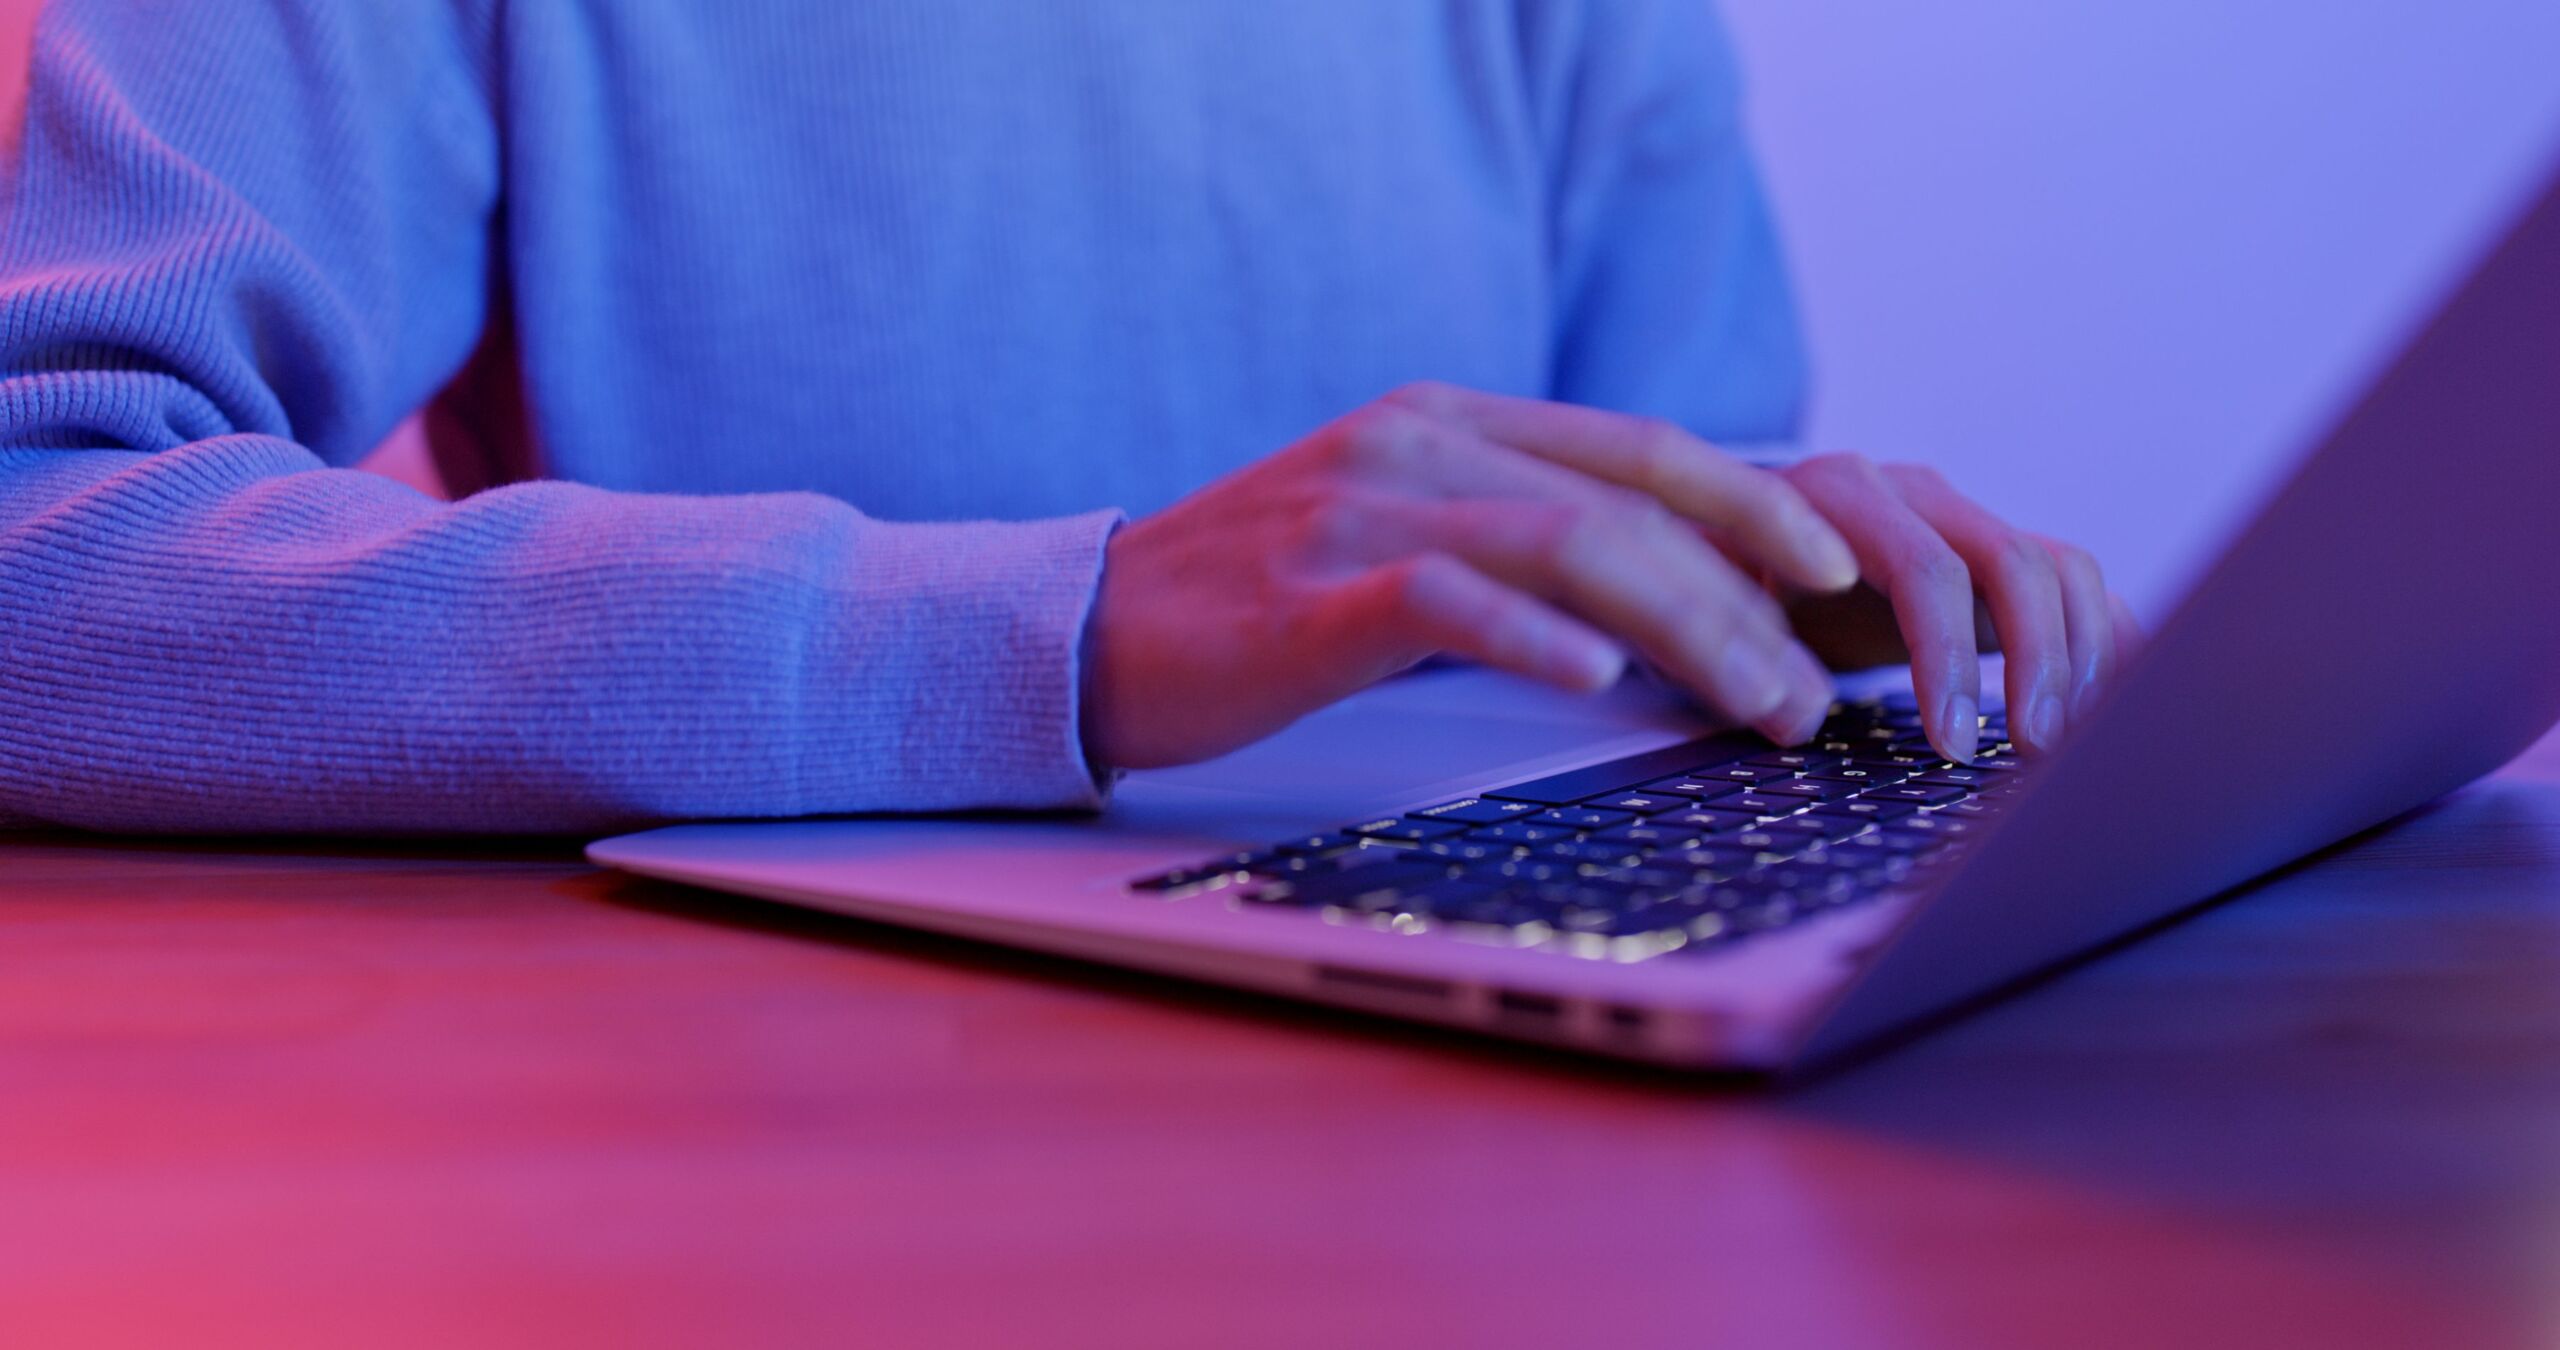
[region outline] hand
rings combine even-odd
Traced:
[[[1139,768],[1204,759],[1250,742],[1435,653],[1450,652],[1573,690],[1594,691],[1615,681],[1632,651],[1727,715],[1784,743],[1810,736],[1832,700],[1832,680],[1749,569],[1800,596],[1846,591],[1858,578],[1851,546],[1783,477],[1739,462],[1663,422],[1425,384],[1397,392],[1123,530],[1112,540],[1089,631],[1084,723],[1088,754],[1110,767]]]
[[[2025,748],[2050,750],[2130,652],[2139,635],[2128,608],[2109,593],[2097,563],[2078,547],[2018,531],[1957,492],[1933,469],[1912,465],[1875,465],[1855,455],[1826,455],[1780,471],[1849,540],[1867,583],[1841,595],[1796,595],[1789,609],[1795,630],[1836,669],[1910,662],[1927,733],[1942,755],[1968,761],[1977,748],[1981,650],[2005,649],[2009,728]]]

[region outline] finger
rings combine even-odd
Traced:
[[[1350,694],[1431,655],[1448,652],[1574,692],[1596,692],[1614,683],[1624,672],[1626,654],[1604,634],[1530,596],[1504,586],[1449,555],[1424,552],[1364,572],[1339,588],[1326,607],[1333,631],[1315,636],[1314,650],[1351,654],[1319,695],[1326,702]]]
[[[2063,589],[2052,556],[2040,540],[2017,530],[1951,487],[1934,469],[1903,465],[1883,470],[1908,505],[1956,551],[1988,604],[2005,656],[2011,728],[2028,748],[2046,752],[2057,746],[2067,727],[2072,671]]]
[[[2102,686],[2112,675],[2116,659],[2115,619],[2101,568],[2087,551],[2055,539],[2040,540],[2053,559],[2061,582],[2072,673],[2070,717],[2076,723],[2094,703]]]
[[[1364,491],[1357,547],[1376,561],[1425,550],[1452,553],[1504,582],[1563,605],[1605,630],[1633,642],[1669,674],[1734,719],[1786,744],[1810,737],[1830,704],[1834,685],[1821,663],[1794,638],[1776,604],[1731,562],[1652,499],[1475,435],[1463,427],[1402,409],[1363,428],[1347,448],[1354,475],[1388,491]],[[1411,494],[1417,489],[1449,494],[1438,502]],[[1464,528],[1469,520],[1485,524],[1481,533]]]
[[[1947,541],[1907,505],[1874,465],[1855,455],[1824,455],[1789,469],[1788,477],[1848,540],[1869,583],[1887,594],[1912,657],[1913,677],[1931,743],[1950,760],[1969,763],[1978,747],[1980,662],[1974,630],[1974,597],[1969,568]]]
[[[1631,643],[1660,669],[1725,713],[1785,744],[1803,740],[1816,729],[1833,696],[1830,676],[1793,635],[1774,602],[1711,547],[1652,504],[1628,497],[1636,505],[1598,508],[1565,500],[1474,499],[1416,506],[1423,517],[1413,525],[1435,548],[1453,554],[1511,586],[1554,601]]]
[[[1645,493],[1680,515],[1712,529],[1746,559],[1794,585],[1822,594],[1846,589],[1858,580],[1856,558],[1838,532],[1782,477],[1734,458],[1667,421],[1426,383],[1397,392],[1401,404],[1465,427],[1480,436],[1608,483]]]

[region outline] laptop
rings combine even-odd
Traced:
[[[1678,700],[1640,682],[1584,700],[1474,668],[1433,669],[1385,683],[1223,760],[1129,776],[1096,816],[840,819],[683,825],[596,842],[592,859],[631,872],[1018,947],[1631,1060],[1721,1070],[1785,1072],[1845,1055],[2209,901],[2280,866],[2397,817],[2500,766],[2560,719],[2560,174],[2554,174],[2265,502],[2057,753],[2020,759],[1997,709],[1985,713],[1986,756],[1960,767],[1930,753],[1907,695],[1844,696],[1814,743],[1788,749],[1704,724]]]

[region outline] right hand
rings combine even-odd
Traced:
[[[1850,546],[1784,478],[1739,461],[1662,421],[1434,385],[1403,389],[1121,531],[1111,542],[1090,628],[1084,719],[1087,753],[1108,767],[1144,768],[1205,759],[1244,745],[1436,653],[1452,653],[1575,691],[1596,691],[1617,680],[1632,652],[1718,710],[1784,744],[1810,737],[1832,702],[1833,681],[1747,567],[1802,591],[1842,592],[1859,580]]]

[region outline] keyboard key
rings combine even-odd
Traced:
[[[1878,827],[1878,832],[1895,847],[1895,851],[1926,852],[1953,844],[1978,827],[1974,822],[1953,818],[1921,816]]]
[[[1982,823],[1939,812],[1915,817],[1893,823],[1891,828],[1902,832],[1929,835],[1949,839],[1967,838],[1979,833],[1983,827]]]
[[[1962,799],[1968,794],[1964,788],[1936,787],[1921,785],[1897,785],[1870,790],[1863,799],[1904,802],[1919,805],[1938,805]]]
[[[1457,836],[1465,832],[1464,824],[1396,818],[1386,818],[1349,826],[1345,832],[1365,838],[1418,843]]]
[[[1424,897],[1427,914],[1437,922],[1513,929],[1533,923],[1556,923],[1563,915],[1566,907],[1552,899],[1515,888],[1481,888],[1464,884]]]
[[[1244,870],[1239,866],[1211,863],[1188,865],[1171,869],[1129,882],[1129,889],[1160,893],[1188,889],[1222,877],[1231,877]]]
[[[1274,850],[1284,855],[1325,855],[1358,846],[1362,841],[1359,836],[1340,831],[1329,831],[1324,833],[1301,836],[1286,840],[1274,846]]]
[[[1831,817],[1862,820],[1874,823],[1887,822],[1916,814],[1920,808],[1909,803],[1877,800],[1867,796],[1845,801],[1824,803],[1808,812],[1808,816]]]
[[[1506,801],[1491,801],[1480,798],[1466,798],[1460,800],[1407,813],[1409,817],[1417,819],[1461,823],[1471,825],[1491,825],[1532,813],[1538,809],[1533,803]]]
[[[1764,828],[1772,834],[1802,836],[1826,842],[1849,837],[1872,827],[1873,821],[1854,817],[1825,815],[1810,813],[1770,824]]]
[[[1304,853],[1278,853],[1270,860],[1251,869],[1259,874],[1276,877],[1312,872],[1339,870],[1334,860],[1337,855],[1324,855]],[[1405,851],[1402,847],[1391,848],[1381,847],[1371,851],[1381,853],[1399,853]]]
[[[1711,875],[1702,872],[1694,883],[1668,898],[1668,903],[1675,904],[1692,916],[1709,913],[1719,909],[1728,909],[1748,898],[1735,891],[1731,874],[1719,873]]]
[[[1665,827],[1653,821],[1599,831],[1590,837],[1592,842],[1626,845],[1648,852],[1685,848],[1697,843],[1700,837],[1697,831],[1675,827]]]
[[[1460,863],[1506,860],[1521,855],[1524,846],[1463,836],[1455,839],[1440,840],[1420,845],[1419,853]]]
[[[1851,796],[1863,790],[1866,785],[1804,778],[1760,785],[1755,791],[1763,795],[1795,798],[1807,801],[1824,801]]]
[[[1818,837],[1798,833],[1782,834],[1766,830],[1755,830],[1730,837],[1718,842],[1770,857],[1790,857],[1820,843]]]
[[[1613,937],[1630,936],[1677,924],[1667,924],[1658,918],[1654,906],[1630,910],[1611,908],[1570,908],[1560,916],[1555,926],[1567,932]]]
[[[1901,767],[1891,768],[1861,767],[1853,763],[1807,776],[1816,781],[1848,783],[1863,787],[1890,785],[1903,780],[1908,772]]]
[[[1877,865],[1898,861],[1907,865],[1910,857],[1931,846],[1928,842],[1890,835],[1886,830],[1880,828],[1828,845],[1825,852],[1846,865]]]
[[[1704,779],[1714,779],[1747,786],[1792,777],[1793,770],[1785,768],[1745,763],[1693,770],[1691,776]]]
[[[1743,762],[1750,765],[1777,768],[1793,772],[1818,772],[1847,761],[1842,756],[1793,751],[1782,751],[1753,757]]]
[[[1629,865],[1645,855],[1647,850],[1642,846],[1626,841],[1597,837],[1588,841],[1566,840],[1539,846],[1529,854],[1527,858],[1569,864],[1589,864],[1606,867],[1620,867]]]
[[[1922,785],[1956,787],[1970,791],[1977,790],[1992,780],[1995,772],[1969,768],[1948,768],[1940,769],[1913,780]]]
[[[1932,852],[1947,846],[1951,842],[1933,834],[1915,834],[1887,826],[1852,840],[1844,841],[1838,846],[1846,850],[1866,849],[1885,854],[1913,856]]]
[[[1776,851],[1800,852],[1825,842],[1824,823],[1840,824],[1823,818],[1806,816],[1765,825],[1757,832],[1781,840],[1785,847]]]
[[[1632,813],[1575,806],[1563,806],[1542,811],[1532,818],[1534,822],[1581,830],[1599,830],[1630,823],[1636,818]]]
[[[1953,766],[1933,753],[1924,751],[1917,753],[1871,753],[1858,756],[1848,761],[1851,766],[1882,771],[1899,771],[1905,774],[1924,773]]]
[[[1692,807],[1696,804],[1692,798],[1667,794],[1629,793],[1615,793],[1593,798],[1581,804],[1592,809],[1628,812],[1640,816],[1651,816]]]
[[[1647,793],[1675,795],[1702,802],[1736,794],[1742,790],[1740,786],[1724,780],[1693,777],[1680,775],[1654,781],[1643,785],[1639,790]]]
[[[1675,852],[1657,855],[1649,861],[1652,866],[1678,867],[1702,874],[1737,875],[1757,865],[1758,850],[1728,841],[1717,840]]]
[[[1771,893],[1783,893],[1799,906],[1809,903],[1834,903],[1849,898],[1856,890],[1855,877],[1850,873],[1826,866],[1790,863],[1776,866],[1747,878],[1750,884]]]
[[[1372,865],[1286,877],[1266,887],[1244,891],[1246,897],[1266,903],[1282,903],[1310,907],[1330,906],[1373,910],[1400,902],[1407,896],[1448,878],[1447,868],[1436,859],[1427,862],[1405,855]]]
[[[1615,871],[1590,879],[1595,883],[1621,891],[1620,903],[1645,903],[1668,897],[1692,885],[1695,879],[1688,870],[1641,865]]]
[[[1684,772],[1703,762],[1716,762],[1719,751],[1729,756],[1748,743],[1736,737],[1710,737],[1481,793],[1486,798],[1532,802],[1547,806],[1564,806],[1619,789],[1632,790],[1637,784]]]
[[[1863,855],[1836,857],[1830,865],[1849,878],[1853,898],[1876,895],[1906,881],[1916,873],[1918,865],[1910,855],[1867,853]],[[1850,850],[1842,849],[1840,853],[1849,856]]]
[[[1521,820],[1516,820],[1499,825],[1482,827],[1468,832],[1466,838],[1533,846],[1551,841],[1572,839],[1576,832],[1560,826]]]
[[[1732,912],[1731,919],[1735,927],[1745,933],[1767,932],[1786,925],[1797,916],[1797,908],[1795,902],[1783,894],[1757,903],[1744,905]]]
[[[1369,915],[1391,915],[1405,913],[1426,913],[1430,906],[1432,894],[1437,888],[1453,884],[1446,877],[1418,880],[1409,886],[1382,886],[1318,902],[1301,897],[1285,902],[1316,907],[1328,907]]]
[[[1480,870],[1481,874],[1520,883],[1541,884],[1576,880],[1580,877],[1579,864],[1534,856],[1496,864]]]
[[[1718,810],[1749,812],[1757,816],[1766,817],[1790,815],[1806,806],[1807,802],[1799,798],[1774,796],[1753,792],[1724,799],[1714,804]]]
[[[1370,912],[1405,912],[1429,916],[1504,896],[1510,888],[1502,882],[1465,876],[1427,880],[1392,892],[1373,892],[1358,898],[1362,902],[1353,907]]]
[[[1756,827],[1760,820],[1758,813],[1723,810],[1720,802],[1716,808],[1685,812],[1654,818],[1650,823],[1660,827],[1676,827],[1689,829],[1708,836],[1727,834]]]
[[[1322,854],[1301,853],[1283,854],[1274,864],[1258,870],[1274,874],[1298,874],[1329,873],[1373,865],[1410,856],[1418,857],[1419,844],[1402,840],[1361,838],[1353,847]]]

